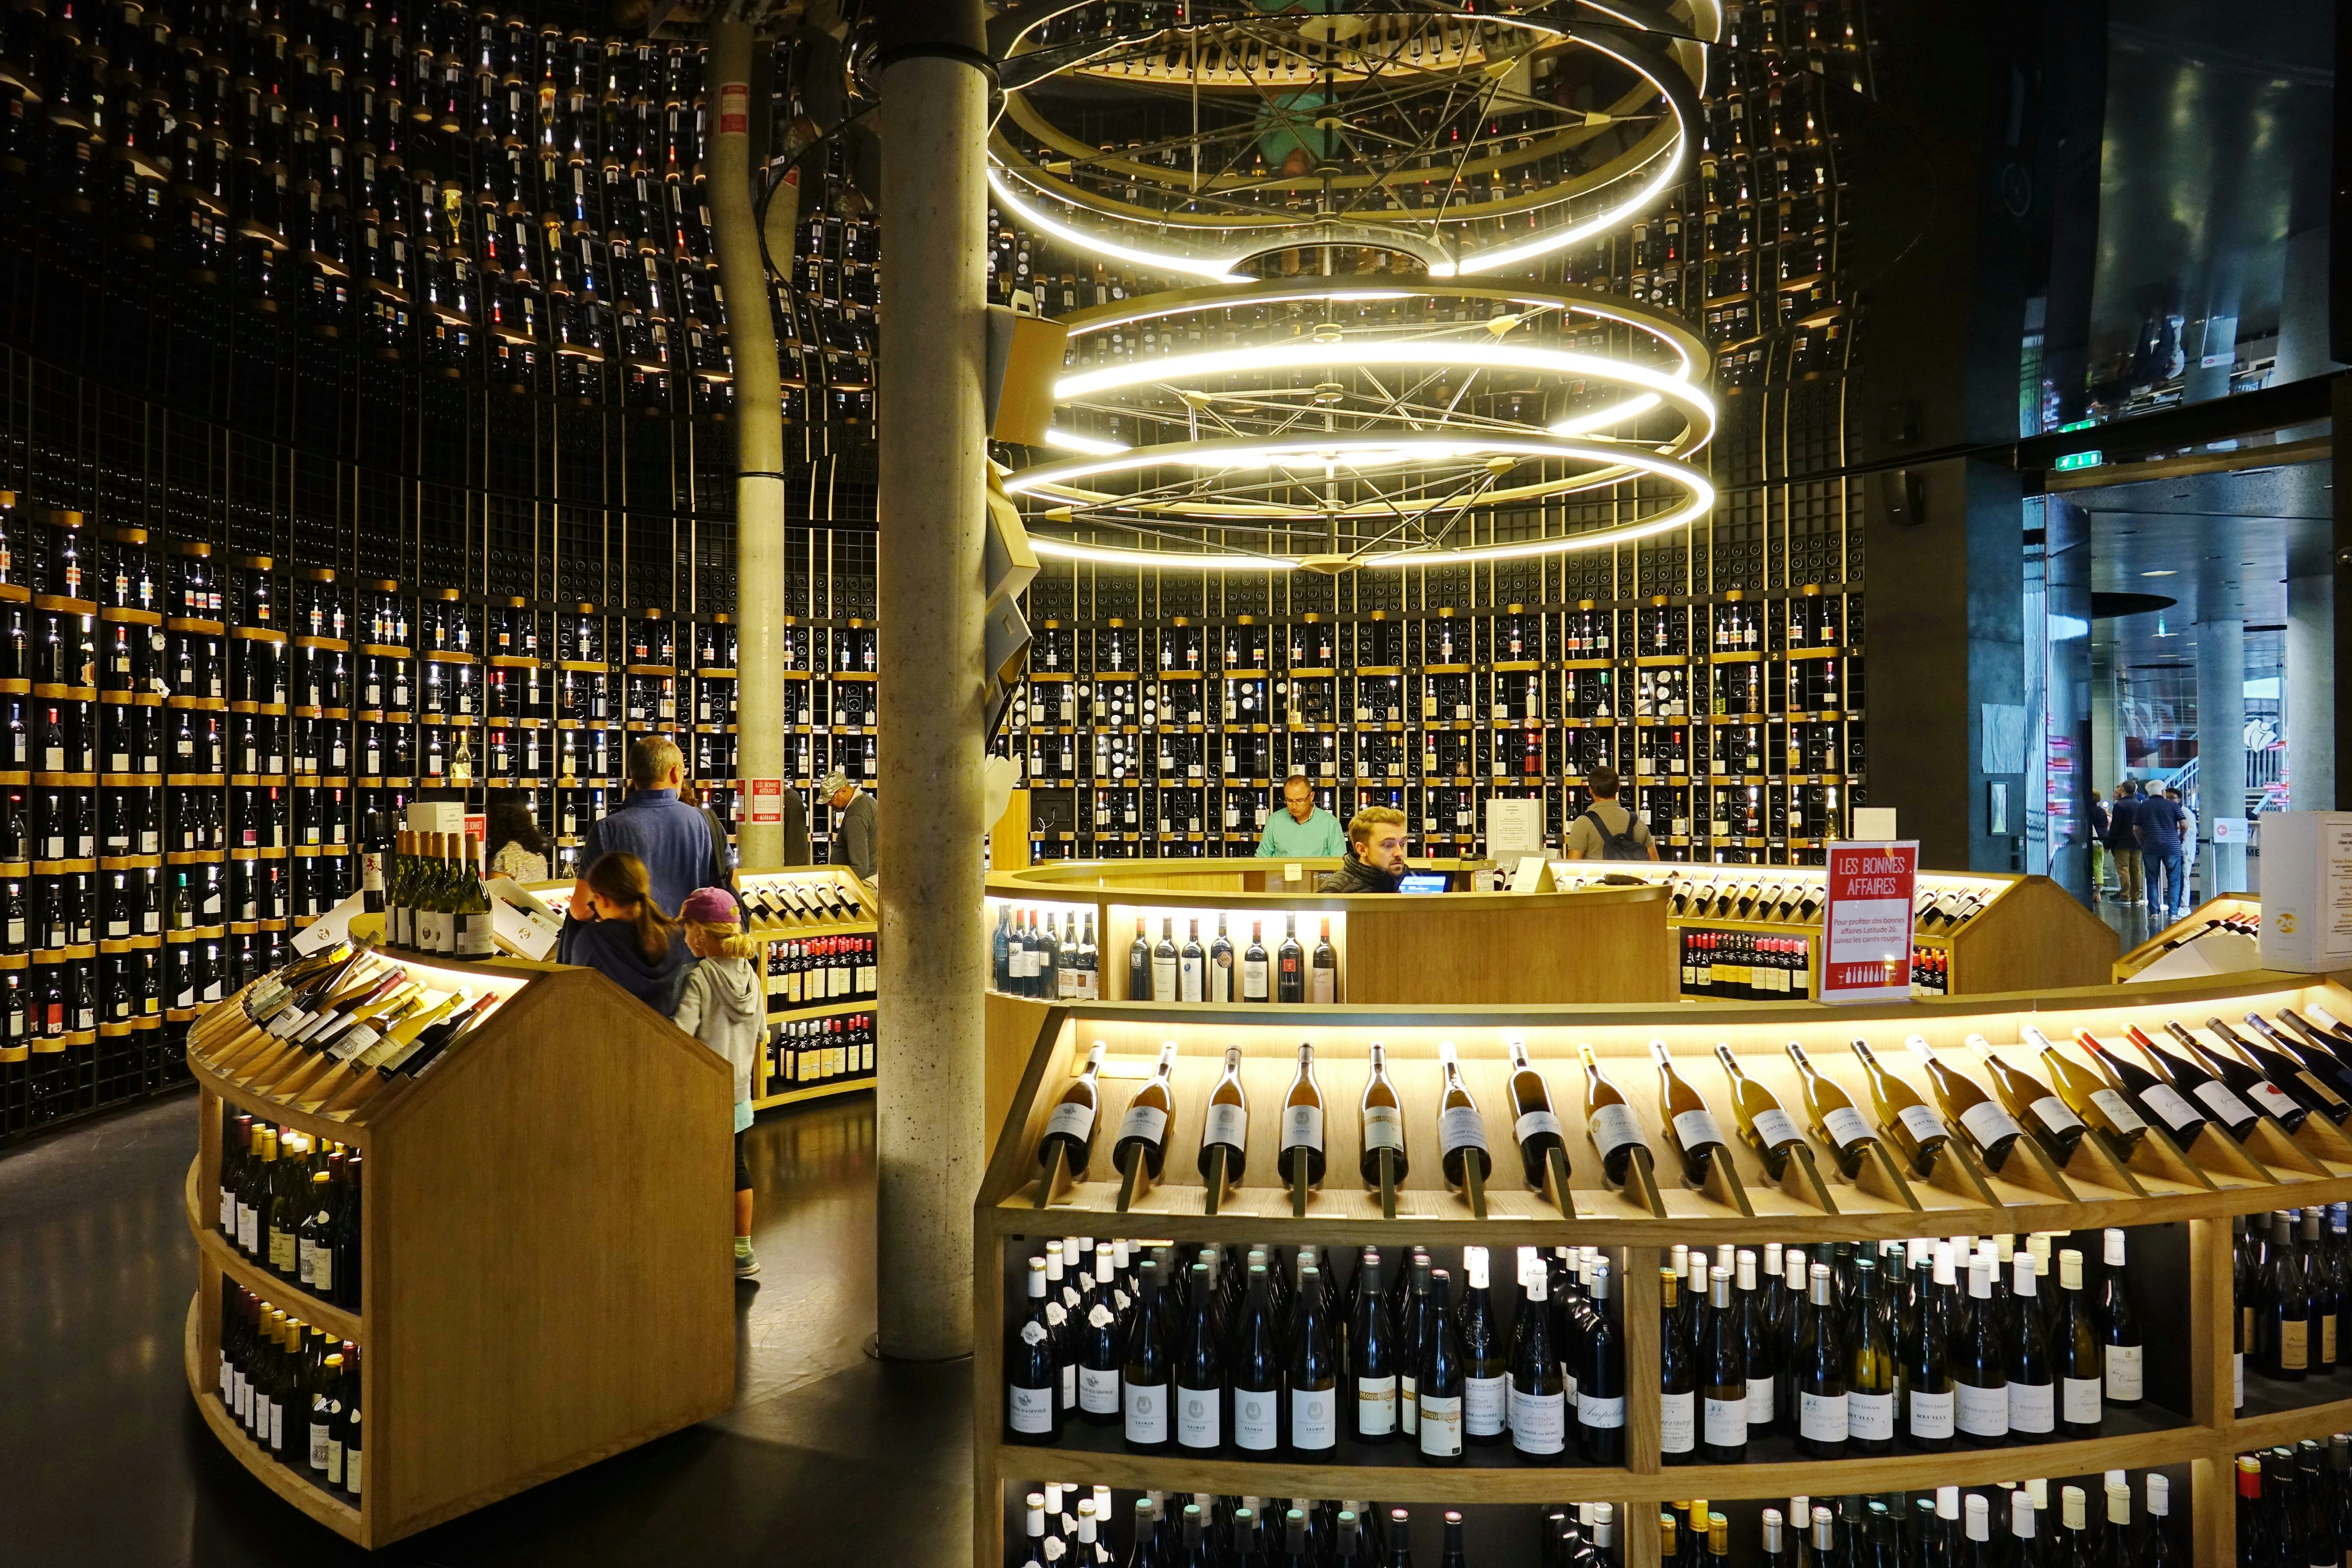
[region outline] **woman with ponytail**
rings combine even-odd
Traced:
[[[652,896],[646,867],[637,857],[623,852],[609,852],[592,863],[582,879],[587,895],[586,906],[569,909],[558,947],[558,962],[593,968],[664,1016],[671,1015],[693,959],[676,921],[665,914]]]
[[[673,1015],[675,1023],[730,1062],[734,1073],[735,1235],[734,1263],[738,1279],[747,1279],[760,1270],[750,1242],[753,1193],[742,1137],[752,1123],[755,1080],[765,1023],[765,994],[758,943],[741,932],[739,905],[727,889],[708,886],[690,894],[680,908],[686,943],[697,959]]]

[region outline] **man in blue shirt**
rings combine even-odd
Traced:
[[[580,859],[583,870],[605,853],[626,852],[646,864],[654,901],[673,919],[688,895],[709,883],[715,860],[710,821],[700,808],[679,798],[684,763],[676,743],[662,736],[644,736],[632,742],[626,763],[631,793],[622,807],[589,826]],[[584,880],[577,880],[570,908],[576,912],[592,909]]]
[[[2150,907],[2155,916],[2167,923],[2182,918],[2186,904],[2182,834],[2189,818],[2179,802],[2152,788],[2144,793],[2133,819],[2143,865]]]

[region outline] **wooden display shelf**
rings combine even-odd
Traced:
[[[318,1086],[319,1060],[265,1042],[234,1000],[205,1008],[188,1033],[188,1067],[199,1088],[199,1152],[183,1194],[200,1263],[187,1339],[191,1392],[225,1444],[281,1497],[357,1543],[373,1549],[727,1409],[734,1396],[733,1300],[723,1209],[708,1200],[723,1184],[731,1074],[723,1060],[592,971],[509,961],[472,963],[400,953],[397,962],[441,989],[502,992],[506,998],[479,1029],[413,1079],[388,1081],[349,1110]],[[259,1454],[218,1408],[211,1374],[224,1277],[358,1344],[367,1436],[367,1491],[356,1509]],[[237,1256],[201,1202],[217,1184],[223,1104],[354,1147],[365,1161],[361,1310],[331,1308]]]
[[[874,1074],[864,1074],[806,1088],[783,1091],[774,1095],[756,1099],[751,1102],[756,1111],[874,1089],[875,1085]]]
[[[1822,1185],[1773,1182],[1744,1142],[1729,1144],[1728,1172],[1691,1185],[1664,1133],[1648,1042],[1660,1038],[1727,1131],[1734,1124],[1716,1042],[1730,1044],[1745,1073],[1804,1118],[1785,1043],[1793,1038],[1870,1113],[1851,1037],[1868,1038],[1884,1066],[1927,1094],[1926,1077],[1901,1041],[1920,1033],[1949,1068],[1989,1080],[1966,1037],[1981,1033],[2005,1059],[2048,1076],[2016,1042],[2030,1023],[2081,1063],[2072,1033],[2087,1026],[2110,1042],[2131,1022],[2161,1036],[2163,1021],[2318,1004],[2341,1016],[2352,994],[2330,977],[2262,974],[1831,1009],[1808,1002],[1671,1006],[1176,1008],[1128,1004],[1059,1005],[991,995],[989,1052],[1023,1060],[975,1205],[975,1568],[999,1562],[1011,1487],[1043,1477],[1111,1487],[1264,1496],[1378,1497],[1406,1502],[1541,1503],[1573,1495],[1631,1501],[1870,1493],[2188,1464],[2199,1568],[2226,1568],[2233,1555],[2232,1455],[2336,1430],[2352,1420],[2352,1372],[2294,1385],[2249,1376],[2247,1409],[2231,1410],[2231,1216],[2352,1198],[2352,1140],[2334,1126],[2259,1130],[2243,1149],[2200,1142],[2184,1156],[2153,1135],[2126,1168],[2089,1142],[2063,1171],[2015,1152],[2002,1172],[1952,1155],[1936,1174],[1847,1181],[1823,1145],[1809,1143]],[[1115,1428],[1075,1427],[1055,1446],[1003,1442],[1002,1333],[1008,1291],[1035,1237],[1073,1234],[1183,1244],[1591,1246],[1623,1249],[1614,1259],[1627,1372],[1628,1462],[1622,1468],[1534,1467],[1493,1448],[1469,1448],[1461,1467],[1423,1468],[1404,1446],[1340,1452],[1341,1463],[1309,1465],[1126,1452]],[[2142,1406],[2112,1408],[2101,1436],[1829,1461],[1798,1458],[1787,1439],[1768,1437],[1748,1464],[1663,1467],[1657,1450],[1657,1268],[1672,1247],[2096,1229],[2183,1223],[2188,1230],[2186,1381]],[[1092,1041],[1106,1043],[1097,1126],[1116,1128],[1168,1039],[1179,1045],[1167,1165],[1122,1213],[1106,1138],[1086,1179],[1040,1199],[1037,1137]],[[1301,1039],[1313,1044],[1325,1105],[1327,1182],[1299,1218],[1287,1188],[1244,1184],[1211,1215],[1194,1164],[1203,1105],[1230,1045],[1242,1047],[1251,1181],[1269,1181],[1279,1112]],[[1505,1084],[1507,1037],[1522,1037],[1546,1079],[1569,1145],[1572,1215],[1521,1181]],[[1444,1184],[1435,1159],[1439,1040],[1453,1040],[1496,1159],[1484,1219]],[[1370,1039],[1384,1044],[1412,1161],[1391,1221],[1358,1179],[1357,1116]],[[1585,1042],[1634,1112],[1654,1154],[1655,1189],[1605,1185],[1580,1113]],[[1660,1542],[1650,1510],[1634,1509],[1621,1537],[1626,1568],[1658,1568]]]
[[[2208,900],[2181,919],[2151,935],[2148,940],[2116,958],[2112,964],[2112,978],[2120,984],[2163,957],[2173,944],[2201,932],[2209,921],[2229,916],[2260,921],[2263,908],[2258,893],[2225,892]]]

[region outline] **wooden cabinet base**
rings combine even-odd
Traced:
[[[200,1290],[191,1300],[184,1337],[184,1359],[191,1394],[202,1415],[226,1449],[268,1487],[307,1515],[363,1547],[383,1543],[369,1540],[362,1509],[313,1485],[264,1452],[222,1405],[218,1392],[217,1367],[206,1342],[203,1295]]]

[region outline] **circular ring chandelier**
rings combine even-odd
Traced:
[[[1635,19],[1602,29],[1523,14],[1338,8],[1261,10],[1255,0],[1197,0],[1183,13],[1149,5],[1046,3],[1047,15],[1009,15],[1003,110],[991,133],[990,184],[1002,210],[1097,261],[1200,283],[1073,313],[1048,458],[1012,469],[1004,489],[1023,505],[1038,553],[1121,565],[1338,572],[1361,566],[1456,564],[1596,548],[1682,529],[1713,505],[1714,487],[1693,460],[1716,433],[1709,350],[1684,321],[1611,295],[1516,286],[1490,276],[1528,267],[1645,213],[1684,173],[1704,52],[1683,39],[1657,45]]]

